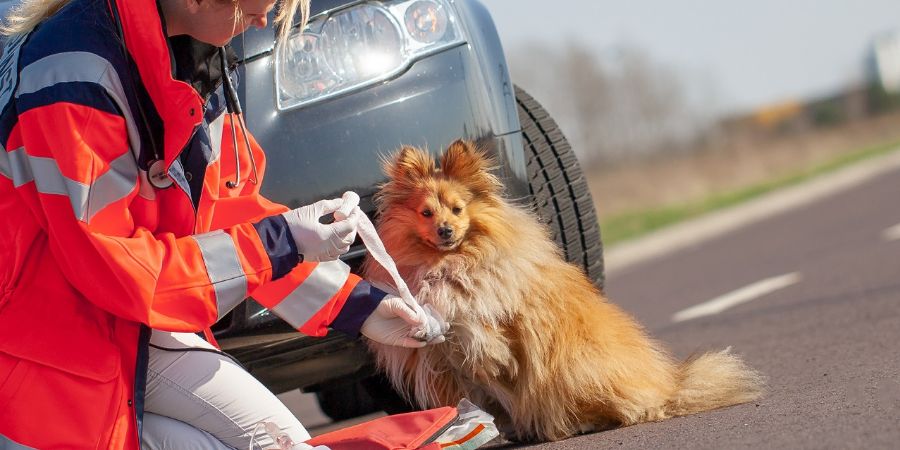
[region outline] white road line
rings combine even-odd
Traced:
[[[882,236],[886,241],[900,240],[900,224],[891,227],[883,231]]]
[[[755,299],[797,283],[801,278],[800,273],[797,272],[761,280],[711,300],[677,312],[672,317],[673,322],[679,322],[719,313],[732,307]]]

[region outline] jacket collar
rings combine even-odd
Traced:
[[[162,145],[165,165],[169,167],[190,139],[196,126],[203,121],[203,104],[201,96],[191,85],[173,78],[172,60],[163,26],[155,0],[107,0],[115,3],[118,10],[126,46],[136,66],[142,81],[163,123],[164,136]]]
[[[222,68],[218,47],[198,41],[185,34],[168,38],[174,63],[175,78],[191,84],[205,102],[222,83]],[[238,57],[230,45],[225,45],[228,71],[233,71]]]

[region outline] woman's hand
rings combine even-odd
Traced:
[[[348,251],[356,236],[359,216],[363,212],[358,208],[353,208],[352,212],[344,219],[330,224],[324,224],[319,221],[322,216],[335,212],[344,204],[342,199],[324,200],[283,213],[282,215],[286,220],[298,250],[306,261],[332,261]]]
[[[443,343],[445,339],[443,335],[447,330],[446,323],[432,315],[429,308],[423,309],[424,317],[408,306],[401,297],[389,294],[381,302],[363,324],[359,331],[365,336],[372,340],[386,345],[401,346],[411,348],[420,348],[430,344]]]

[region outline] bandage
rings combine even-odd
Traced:
[[[368,251],[369,255],[385,269],[392,278],[400,296],[409,307],[413,309],[424,325],[413,330],[410,336],[419,340],[430,341],[442,335],[445,326],[442,326],[443,320],[436,310],[427,305],[430,314],[426,313],[424,308],[415,299],[405,282],[400,275],[395,263],[388,253],[374,226],[368,217],[360,210],[360,218],[358,226],[358,233]],[[351,214],[354,209],[358,209],[360,198],[355,192],[347,191],[342,196],[343,204],[338,210],[334,212],[335,220],[344,220]]]
[[[342,200],[343,202],[341,207],[333,213],[336,221],[344,220],[352,213],[353,209],[358,207],[361,198],[354,191],[347,191],[342,196]]]

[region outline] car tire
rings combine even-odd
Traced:
[[[552,236],[564,253],[566,260],[581,267],[598,288],[602,290],[604,285],[604,268],[602,242],[594,205],[587,183],[570,145],[557,124],[540,104],[522,88],[515,86],[515,92],[526,155],[529,186],[537,213],[542,221],[550,228]]]
[[[380,372],[360,380],[356,380],[315,392],[321,411],[334,421],[341,421],[380,411],[384,411],[389,414],[395,414],[413,411],[418,409],[410,403],[394,390],[389,380]]]
[[[319,406],[323,413],[334,421],[341,421],[357,417],[377,411],[383,410],[381,406],[377,405],[366,389],[360,381],[356,380],[318,391],[316,393]]]

